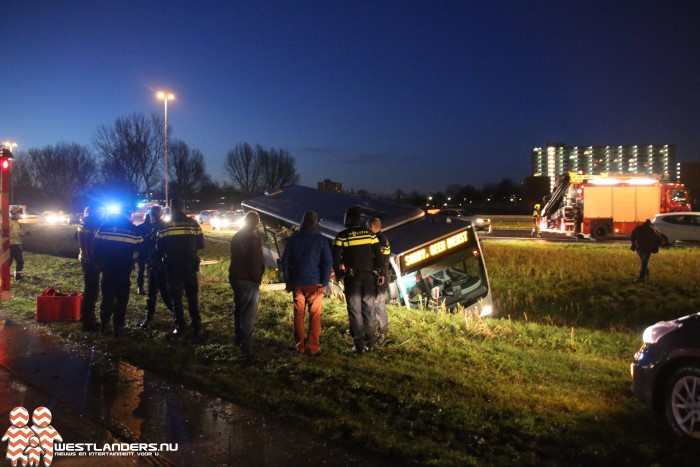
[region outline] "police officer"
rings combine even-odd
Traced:
[[[165,265],[168,286],[172,300],[174,324],[173,336],[181,336],[185,330],[182,293],[186,294],[193,335],[197,337],[201,332],[201,321],[198,303],[198,273],[200,260],[196,251],[204,247],[204,238],[200,225],[184,213],[184,203],[178,199],[172,199],[172,216],[170,222],[161,226],[157,233],[157,250]]]
[[[361,226],[361,210],[356,207],[350,207],[345,214],[345,224],[347,228],[339,233],[336,237],[333,244],[333,269],[338,281],[343,281],[349,318],[350,333],[354,341],[353,352],[360,354],[366,351],[372,351],[375,343],[376,318],[374,312],[375,284],[384,285],[386,275],[378,239],[369,229]]]
[[[376,343],[379,346],[385,342],[388,331],[388,317],[386,309],[386,297],[388,286],[386,279],[381,285],[377,283],[375,289],[375,302],[374,300],[375,314],[378,322],[379,334]],[[376,236],[380,246],[381,256],[385,271],[388,275],[389,259],[391,254],[390,245],[388,240],[381,230],[382,228],[381,220],[377,217],[367,221],[367,227]]]
[[[84,287],[80,312],[80,320],[84,331],[93,331],[97,329],[95,313],[96,303],[99,295],[100,281],[100,272],[93,256],[92,248],[95,235],[99,228],[102,222],[102,216],[99,214],[96,206],[87,206],[84,210],[83,217],[74,236],[79,245],[79,259],[83,273]]]
[[[109,323],[113,315],[113,331],[114,337],[118,337],[125,323],[125,317],[130,291],[130,277],[134,262],[134,256],[143,239],[130,219],[131,213],[126,212],[108,215],[107,220],[99,228],[95,234],[93,245],[93,256],[102,274],[101,290],[102,294],[102,300],[100,308],[101,331],[104,336],[107,332]]]
[[[157,295],[159,291],[166,307],[172,314],[173,308],[172,302],[167,285],[167,277],[165,269],[160,257],[156,249],[156,238],[158,230],[164,229],[165,225],[162,219],[162,207],[157,205],[151,207],[144,223],[139,226],[144,238],[144,247],[139,254],[143,256],[147,272],[148,284],[146,307],[146,315],[140,325],[144,329],[148,328],[153,318],[155,312]]]

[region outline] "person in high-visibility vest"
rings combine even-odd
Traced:
[[[532,215],[533,219],[533,229],[531,233],[531,237],[532,236],[540,237],[540,225],[541,217],[540,208],[540,204],[535,204],[534,206],[534,210]]]
[[[15,262],[15,271],[14,276],[15,280],[21,280],[24,263],[22,248],[21,237],[30,233],[28,232],[23,232],[19,220],[23,213],[23,209],[19,207],[13,207],[10,212],[10,267],[13,261]]]

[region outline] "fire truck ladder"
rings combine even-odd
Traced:
[[[564,195],[567,191],[570,184],[570,178],[568,173],[561,176],[562,177],[552,193],[550,198],[541,210],[541,216],[546,219],[558,210],[564,200]]]

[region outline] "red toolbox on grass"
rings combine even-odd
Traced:
[[[37,296],[36,320],[39,322],[62,321],[77,321],[80,317],[80,307],[82,299],[82,293],[74,294],[64,294],[59,292],[54,288],[47,288],[41,295]]]

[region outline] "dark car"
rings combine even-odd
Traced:
[[[476,230],[491,233],[492,229],[491,224],[491,219],[485,216],[479,216],[460,208],[444,208],[437,212],[437,215],[463,218],[472,222]]]
[[[669,321],[663,321],[647,328],[643,334],[643,345],[635,355],[630,368],[632,379],[632,392],[639,399],[653,409],[659,420],[678,436],[696,439],[700,439],[700,313]]]

